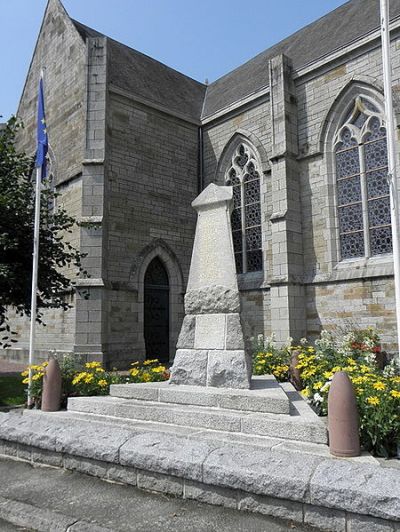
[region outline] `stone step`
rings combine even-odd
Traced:
[[[116,418],[168,424],[176,426],[197,428],[258,436],[265,436],[288,440],[327,444],[327,433],[325,424],[317,417],[313,418],[308,412],[302,415],[297,410],[290,415],[286,415],[266,413],[256,413],[224,409],[213,407],[189,406],[131,399],[126,399],[110,397],[86,397],[70,398],[68,402],[68,411],[77,412]]]
[[[290,414],[290,402],[286,393],[272,375],[252,377],[250,390],[182,385],[174,385],[167,382],[155,383],[110,385],[110,395],[115,397],[165,403],[210,407],[232,410],[281,414]]]

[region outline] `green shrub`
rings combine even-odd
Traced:
[[[132,368],[126,376],[120,373],[107,371],[103,368],[101,363],[96,361],[83,364],[76,357],[70,356],[64,356],[60,364],[63,391],[62,406],[66,406],[68,397],[73,396],[87,396],[108,395],[110,384],[149,382],[159,382],[169,379],[169,372],[167,368],[161,364],[157,359],[144,361],[143,363],[136,362],[132,364]],[[31,394],[36,406],[40,408],[42,394],[43,380],[48,362],[44,362],[42,365],[31,365],[32,377]],[[24,385],[29,383],[29,367],[22,374]]]
[[[397,446],[400,442],[400,369],[394,362],[383,370],[379,369],[376,357],[381,351],[379,336],[373,328],[349,331],[336,339],[330,333],[323,331],[313,347],[304,342],[300,345],[282,349],[270,348],[267,352],[257,350],[254,359],[254,374],[273,373],[280,381],[287,377],[282,368],[287,368],[289,357],[288,352],[297,351],[299,361],[298,366],[304,388],[301,392],[318,414],[324,416],[328,414],[328,393],[334,374],[339,371],[345,371],[354,385],[360,419],[360,437],[363,447],[375,455],[387,457],[395,455]]]
[[[272,374],[280,382],[284,382],[289,380],[290,351],[286,348],[278,348],[275,343],[273,335],[269,338],[267,338],[265,344],[260,338],[256,346],[253,358],[253,375],[259,375]]]
[[[169,370],[165,366],[160,363],[158,359],[152,360],[147,360],[142,363],[138,362],[134,362],[130,371],[130,375],[129,380],[134,383],[157,382],[168,380],[170,375]]]

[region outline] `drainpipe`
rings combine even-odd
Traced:
[[[204,187],[204,161],[203,138],[203,130],[202,126],[199,126],[198,133],[198,147],[199,145],[198,152],[198,193],[199,195],[202,191]]]

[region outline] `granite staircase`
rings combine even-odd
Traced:
[[[252,377],[250,390],[244,390],[193,386],[187,385],[174,385],[167,382],[157,383],[111,385],[110,396],[69,398],[68,409],[70,413],[100,416],[106,420],[114,419],[122,422],[155,424],[165,426],[195,429],[213,432],[223,432],[228,436],[258,436],[278,439],[321,444],[327,444],[327,432],[325,423],[317,416],[289,383],[279,384],[273,376]]]

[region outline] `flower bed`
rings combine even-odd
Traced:
[[[373,329],[368,329],[350,332],[337,339],[324,330],[313,347],[304,340],[299,347],[290,345],[278,349],[270,339],[265,346],[257,346],[253,362],[253,370],[255,374],[273,373],[279,380],[289,379],[290,358],[296,355],[298,360],[295,366],[299,371],[302,384],[302,393],[319,415],[327,415],[329,389],[334,374],[340,370],[347,373],[354,386],[360,418],[360,437],[363,447],[375,455],[387,457],[396,455],[397,447],[400,443],[400,374],[399,367],[394,361],[383,369],[379,337]]]
[[[65,407],[68,397],[79,396],[87,396],[108,395],[110,384],[153,382],[157,382],[168,380],[169,376],[169,370],[156,359],[142,362],[134,362],[129,372],[106,371],[100,362],[89,362],[82,365],[73,357],[66,356],[61,362],[60,366],[62,377],[62,384],[63,392],[62,405]],[[32,379],[31,394],[36,406],[40,407],[42,394],[43,380],[48,362],[44,362],[42,365],[31,365],[32,375]],[[29,366],[22,374],[23,380],[23,384],[29,384]]]

